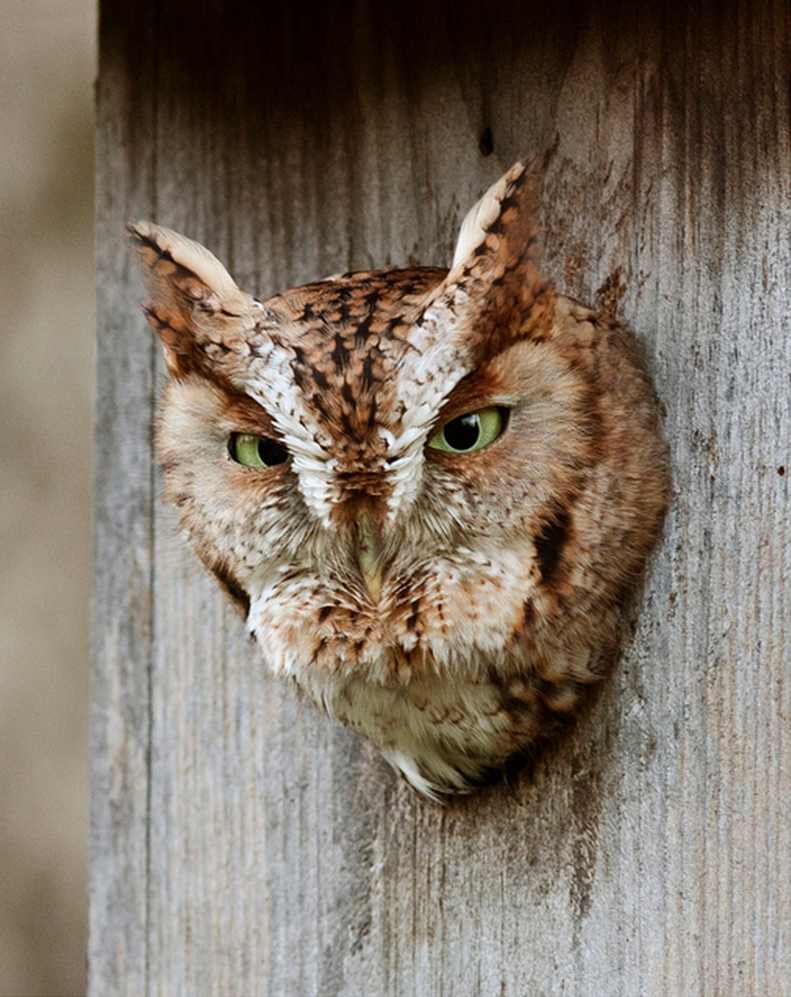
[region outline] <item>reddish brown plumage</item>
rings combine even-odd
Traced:
[[[613,662],[627,601],[658,535],[669,496],[666,448],[659,434],[659,405],[633,338],[623,327],[558,294],[540,270],[535,181],[519,164],[486,194],[465,220],[451,269],[422,268],[351,274],[288,291],[261,304],[237,288],[221,264],[184,238],[145,224],[132,231],[148,276],[147,316],[163,342],[171,374],[156,435],[170,500],[175,502],[201,559],[247,616],[271,668],[291,678],[318,705],[371,739],[421,792],[466,791],[544,735],[575,707],[584,689],[604,676]],[[437,442],[455,419],[490,409],[503,414],[481,449],[451,450]],[[265,437],[274,466],[242,466],[232,453],[235,432]]]

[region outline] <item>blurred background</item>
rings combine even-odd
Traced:
[[[87,910],[88,768],[88,668],[91,536],[91,458],[94,312],[93,307],[93,84],[95,72],[96,0],[1,0],[0,5],[0,499],[0,996],[14,997],[67,997],[84,993]]]

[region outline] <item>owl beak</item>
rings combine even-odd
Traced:
[[[381,597],[382,583],[382,567],[380,559],[382,543],[379,532],[371,522],[367,514],[363,512],[356,517],[356,553],[363,580],[369,594],[374,602],[378,603]]]

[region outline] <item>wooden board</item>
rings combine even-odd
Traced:
[[[98,97],[98,356],[90,992],[94,997],[414,995],[791,995],[791,357],[791,186],[789,10],[786,2],[618,3],[425,3],[333,5],[104,0]],[[122,241],[124,222],[146,216],[205,242],[259,297],[346,268],[449,261],[455,231],[467,207],[514,160],[530,150],[546,156],[546,265],[563,291],[612,310],[639,332],[666,408],[676,498],[647,582],[633,641],[604,693],[573,731],[516,782],[521,806],[500,786],[444,808],[417,799],[365,743],[327,720],[267,676],[243,625],[183,549],[149,456],[149,428],[161,364],[137,305],[141,290]]]

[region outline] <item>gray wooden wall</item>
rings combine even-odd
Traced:
[[[102,5],[98,115],[98,351],[90,983],[92,997],[438,995],[702,995],[791,995],[791,406],[791,165],[788,0],[757,2],[422,2],[277,5],[206,0],[106,0]],[[521,807],[499,786],[443,809],[415,797],[365,743],[322,717],[268,677],[239,620],[183,550],[149,455],[150,422],[161,375],[158,351],[137,308],[141,291],[121,236],[124,222],[145,216],[199,238],[225,261],[241,284],[261,296],[345,268],[449,261],[455,231],[467,207],[513,160],[530,150],[549,154],[545,201],[546,263],[561,290],[615,312],[641,334],[665,405],[676,498],[648,578],[633,641],[593,710],[517,784]]]

